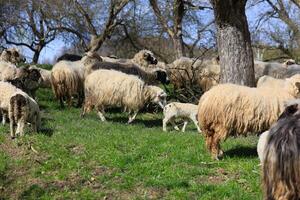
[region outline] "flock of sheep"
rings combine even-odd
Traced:
[[[105,121],[105,109],[112,107],[119,107],[129,114],[128,124],[133,122],[138,112],[150,102],[157,104],[163,109],[164,116],[163,123],[163,131],[167,131],[167,124],[171,123],[175,129],[180,130],[175,123],[175,118],[182,118],[184,122],[182,129],[184,133],[189,119],[193,121],[199,133],[202,132],[205,138],[207,148],[214,159],[219,159],[224,155],[219,143],[230,136],[246,135],[250,133],[262,134],[258,144],[258,152],[264,171],[266,166],[271,169],[274,176],[273,181],[281,181],[278,187],[273,188],[269,194],[279,199],[290,199],[285,196],[299,195],[300,191],[291,186],[290,179],[286,178],[280,179],[279,173],[300,174],[296,169],[289,169],[283,172],[282,165],[286,155],[290,155],[287,159],[292,166],[299,167],[298,150],[300,142],[287,148],[278,147],[279,140],[276,136],[278,130],[282,128],[282,132],[292,128],[284,125],[291,119],[294,125],[298,124],[300,105],[299,97],[300,91],[300,66],[291,60],[284,63],[274,63],[255,61],[255,77],[257,81],[257,87],[252,88],[233,84],[219,84],[220,70],[218,59],[200,60],[182,57],[170,64],[158,62],[152,52],[147,50],[141,50],[131,59],[120,59],[112,57],[104,57],[94,52],[87,52],[83,57],[69,54],[62,55],[50,71],[33,66],[17,68],[15,64],[24,60],[18,50],[14,48],[3,51],[0,57],[0,113],[2,117],[2,123],[5,124],[8,116],[10,123],[11,138],[24,134],[24,128],[27,123],[31,123],[34,133],[41,128],[41,118],[38,104],[35,99],[35,91],[40,87],[52,88],[56,98],[60,102],[60,106],[64,107],[65,101],[70,107],[75,96],[78,100],[77,105],[82,107],[81,116],[95,109],[101,121]],[[192,78],[204,93],[201,97],[198,105],[176,102],[167,103],[167,93],[157,85],[172,83],[176,89],[182,87]],[[272,175],[265,179],[264,185],[269,191]],[[287,142],[281,146],[285,147],[293,142],[281,134],[280,138]],[[289,131],[288,137],[297,138],[297,131]],[[291,157],[291,152],[296,152],[297,156]]]

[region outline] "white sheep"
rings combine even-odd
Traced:
[[[30,123],[34,132],[38,132],[40,130],[41,126],[40,110],[38,105],[35,100],[25,93],[20,91],[16,91],[18,92],[13,93],[11,97],[10,96],[9,110],[10,130],[11,138],[13,139],[17,135],[23,136],[24,134],[25,128],[25,124]]]
[[[85,70],[85,65],[91,65],[95,62],[102,61],[101,57],[95,53],[88,52],[81,60],[77,61],[70,61],[62,60],[54,65],[51,71],[51,80],[52,88],[56,98],[60,101],[61,108],[65,106],[63,102],[65,98],[66,99],[70,108],[73,94],[78,96],[78,107],[82,103],[84,95],[83,89]]]
[[[158,104],[163,108],[165,104],[166,100],[166,93],[160,88],[156,86],[149,86],[145,84],[142,80],[135,76],[126,74],[118,71],[112,70],[96,70],[87,76],[84,84],[85,90],[85,100],[81,115],[84,116],[86,112],[90,112],[94,107],[97,111],[98,115],[102,121],[106,120],[103,114],[104,114],[105,108],[110,107],[119,107],[124,108],[129,112],[129,116],[132,112],[134,114],[129,117],[128,123],[131,123],[135,118],[139,110],[144,107],[146,103],[152,102]]]
[[[11,84],[7,82],[0,81],[0,89],[1,93],[0,98],[0,109],[2,116],[2,124],[4,125],[6,122],[8,112],[10,97],[11,97],[13,93],[20,91],[22,91],[21,90]]]
[[[284,107],[284,102],[290,100],[297,98],[299,94],[300,84],[300,79],[289,78],[286,82],[284,88],[273,88],[271,89],[267,87],[253,88],[231,84],[221,84],[214,87],[203,95],[200,99],[199,103],[198,120],[201,128],[206,138],[206,144],[208,149],[214,158],[218,159],[223,153],[220,147],[220,141],[224,140],[230,136],[239,135],[245,135],[248,133],[261,133],[267,130],[278,118]]]
[[[151,51],[147,50],[143,49],[145,50],[141,50],[137,53],[136,53],[132,59],[118,59],[107,57],[102,57],[103,61],[108,62],[114,62],[126,64],[135,64],[143,68],[148,68],[150,64],[151,65],[156,65],[158,61],[157,60],[153,53]]]
[[[174,102],[167,104],[164,108],[164,112],[163,127],[163,131],[167,131],[167,123],[170,122],[176,130],[180,130],[179,129],[175,124],[174,122],[176,118],[180,118],[184,119],[184,124],[182,128],[182,132],[185,132],[186,125],[188,124],[188,119],[192,120],[197,128],[198,132],[200,133],[201,131],[198,125],[197,118],[198,106],[193,104],[185,103]]]

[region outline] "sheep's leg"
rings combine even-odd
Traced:
[[[31,122],[32,129],[34,133],[37,133],[37,118],[38,117],[34,116],[34,119],[32,123]]]
[[[64,108],[64,102],[63,97],[60,97],[59,99],[60,103],[60,107],[63,108]]]
[[[16,129],[14,121],[12,119],[10,122],[10,133],[11,139],[14,139],[15,137],[15,131],[16,133],[15,127]]]
[[[17,125],[18,123],[17,128],[16,134],[20,134],[20,136],[23,136],[24,134],[25,123],[22,119],[17,123]]]
[[[103,112],[104,114],[104,109],[100,108],[98,108],[97,111],[98,116],[100,117],[101,121],[104,121],[102,122],[106,121],[106,117],[105,119]]]
[[[191,119],[197,128],[198,132],[201,133],[201,130],[198,124],[198,122],[195,116],[193,117],[191,117]]]
[[[188,123],[189,122],[185,120],[184,123],[184,124],[182,128],[182,132],[185,132],[186,127]]]
[[[128,124],[132,123],[136,117],[136,116],[138,113],[138,111],[136,111],[134,112],[132,117],[129,116]]]
[[[223,152],[220,147],[220,141],[221,139],[216,133],[212,139],[212,142],[211,151],[214,159],[219,160],[221,157],[222,159],[223,153]]]
[[[174,120],[170,120],[171,123],[175,130],[179,131],[180,130],[178,126],[175,124]]]
[[[2,113],[2,124],[5,125],[6,123],[6,115],[3,111]]]
[[[163,131],[167,132],[167,124],[170,118],[169,117],[165,117],[163,120]]]

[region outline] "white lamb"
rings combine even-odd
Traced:
[[[185,132],[186,125],[188,124],[188,119],[191,119],[194,123],[197,128],[198,132],[200,133],[201,131],[198,125],[197,118],[198,106],[193,104],[185,103],[174,102],[167,104],[164,108],[164,112],[163,127],[163,131],[167,131],[167,123],[170,122],[176,130],[180,130],[179,129],[176,124],[175,126],[174,120],[177,118],[181,118],[184,119],[184,124],[182,128],[182,132]]]
[[[129,117],[128,123],[131,123],[135,118],[139,110],[144,107],[146,103],[152,102],[158,104],[163,108],[165,104],[167,94],[160,88],[156,86],[150,86],[146,85],[143,81],[136,76],[123,73],[118,71],[112,70],[96,70],[86,77],[84,85],[85,91],[85,100],[81,115],[84,116],[86,112],[90,112],[94,107],[97,111],[98,115],[102,121],[106,120],[103,114],[104,114],[105,108],[112,107],[120,107],[129,111],[129,116],[132,112],[134,114]]]

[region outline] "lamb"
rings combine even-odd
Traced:
[[[262,174],[263,188],[265,199],[283,200],[300,199],[300,182],[300,153],[300,115],[296,114],[282,118],[270,129],[269,136],[265,149],[264,158],[263,156]]]
[[[279,116],[278,120],[294,115],[296,115],[300,114],[300,100],[298,99],[290,101],[289,101],[285,103],[285,109],[283,113]],[[264,157],[265,148],[269,139],[269,130],[261,134],[258,141],[257,148],[258,155],[261,163],[263,163]]]
[[[34,65],[33,65],[29,67],[29,70],[34,69],[38,70],[41,76],[41,82],[40,87],[45,88],[51,88],[51,71],[49,70],[43,69],[38,67]]]
[[[62,61],[60,60],[73,61],[78,61],[82,59],[82,56],[80,56],[75,54],[71,54],[65,53],[67,54],[64,54],[61,56],[57,58],[57,62]]]
[[[85,89],[85,100],[81,115],[83,117],[86,113],[91,111],[94,107],[97,111],[98,115],[102,121],[106,120],[103,114],[104,114],[105,108],[110,107],[119,107],[126,108],[127,111],[129,111],[129,117],[128,123],[131,123],[135,118],[138,112],[146,103],[151,102],[155,103],[159,105],[163,108],[165,104],[167,94],[160,88],[156,86],[150,86],[145,84],[142,80],[135,76],[126,74],[118,71],[112,70],[97,70],[92,73],[86,77],[84,85]],[[133,111],[132,117],[130,115]]]
[[[158,61],[157,60],[153,53],[151,51],[147,50],[144,49],[135,54],[133,58],[131,59],[116,59],[104,57],[102,57],[104,61],[121,63],[126,64],[135,64],[143,68],[148,68],[150,64],[151,65],[156,65]]]
[[[173,126],[176,130],[180,130],[179,129],[175,124],[174,122],[175,118],[183,118],[184,120],[184,124],[182,128],[182,132],[185,132],[185,129],[188,122],[187,119],[191,119],[194,123],[196,126],[199,133],[201,132],[201,131],[198,125],[197,118],[197,111],[198,106],[193,104],[185,103],[184,103],[175,102],[167,104],[164,108],[164,112],[163,127],[163,131],[167,131],[167,123],[170,121]]]
[[[52,88],[56,98],[60,101],[60,106],[64,108],[64,99],[66,99],[69,107],[70,107],[72,103],[72,98],[73,94],[78,96],[78,107],[82,104],[84,96],[84,90],[83,86],[84,82],[84,71],[85,65],[91,65],[95,62],[102,61],[101,57],[95,53],[88,52],[81,60],[75,62],[62,60],[54,65],[51,72],[51,80]]]
[[[21,62],[25,62],[26,60],[20,53],[18,49],[16,48],[9,48],[11,49],[7,49],[2,52],[0,56],[0,61],[7,62],[14,64],[20,63]]]
[[[39,131],[41,127],[41,123],[40,112],[39,107],[35,100],[30,97],[25,93],[23,92],[18,91],[14,93],[13,93],[11,97],[9,99],[9,110],[10,130],[10,134],[12,139],[14,139],[19,133],[21,137],[22,136],[24,135],[24,131],[26,123],[30,123],[34,132],[38,132]]]
[[[281,89],[275,88],[271,90],[267,87],[253,88],[231,84],[221,84],[212,88],[201,97],[199,103],[198,120],[206,139],[206,145],[212,156],[216,159],[220,158],[223,154],[219,144],[221,140],[224,140],[230,136],[241,135],[247,135],[247,133],[261,133],[268,129],[277,119],[283,110],[285,101],[291,100],[297,98],[299,94],[300,80],[298,79],[288,78],[285,84],[285,87]]]
[[[98,62],[91,65],[86,65],[85,68],[85,77],[92,72],[99,69],[107,69],[107,70],[111,69],[122,72],[127,74],[136,75],[139,77],[148,84],[158,84],[159,82],[163,84],[169,84],[169,79],[165,70],[157,68],[153,69],[144,69],[134,64],[126,64],[107,62]]]

